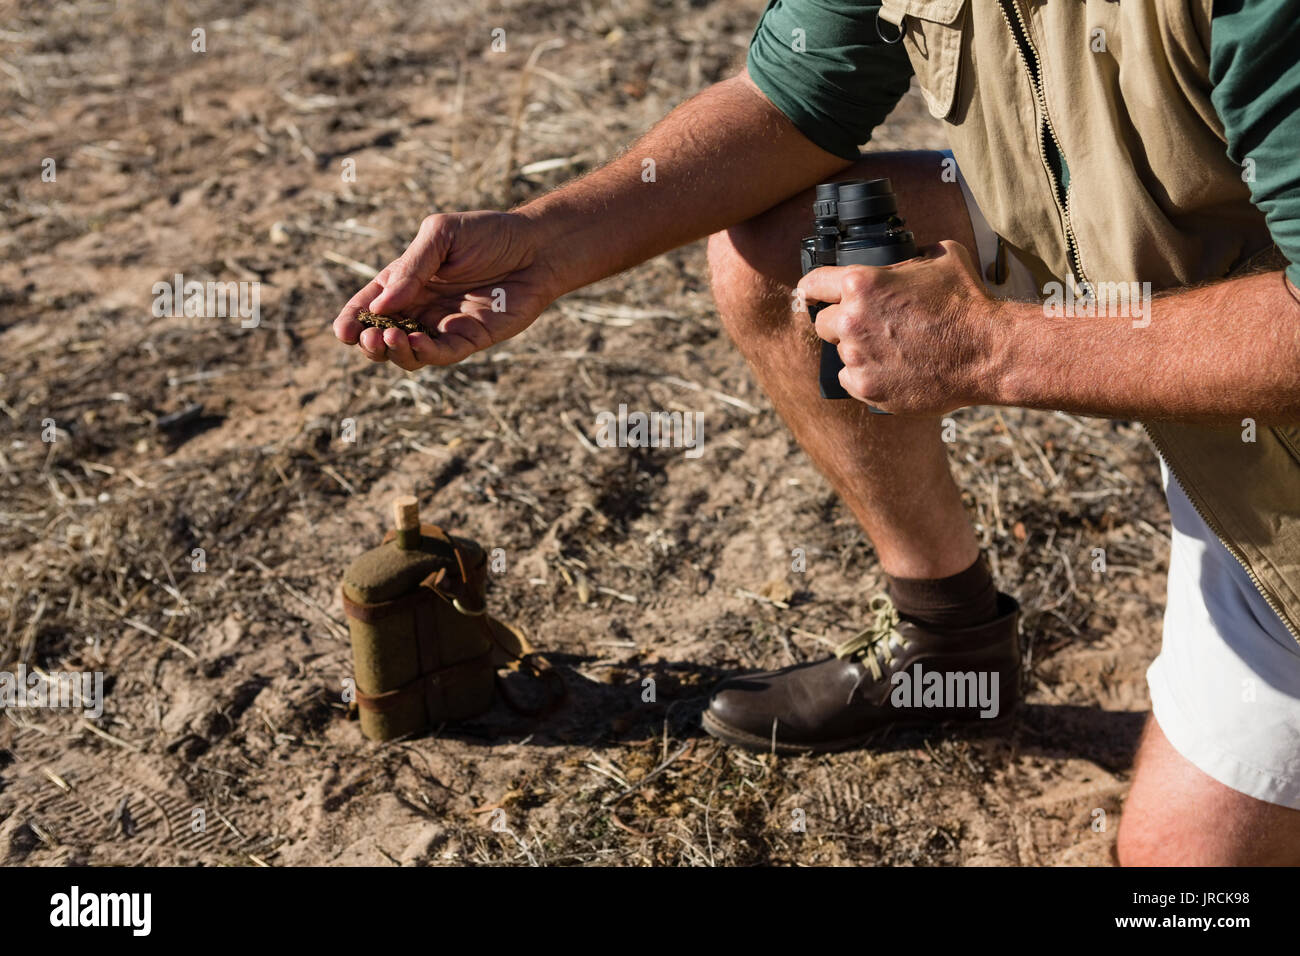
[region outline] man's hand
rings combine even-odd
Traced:
[[[543,246],[533,219],[516,214],[483,211],[429,216],[404,254],[384,269],[346,304],[332,325],[339,341],[356,346],[374,362],[389,360],[403,369],[414,370],[426,365],[450,365],[526,329],[561,291],[542,258]],[[378,314],[413,318],[429,331],[409,334],[399,329],[363,328],[356,316],[362,308]]]
[[[851,266],[817,268],[802,278],[798,287],[806,299],[829,303],[818,315],[815,328],[819,337],[836,345],[844,365],[838,379],[853,397],[895,414],[942,413],[981,401],[987,394],[997,348],[997,302],[986,294],[968,250],[958,242],[944,241],[921,250],[917,258],[887,267]]]

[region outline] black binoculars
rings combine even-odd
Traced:
[[[814,234],[801,240],[801,267],[803,275],[821,266],[869,265],[880,266],[894,264],[915,257],[917,253],[913,236],[898,213],[896,198],[888,177],[871,180],[851,180],[817,185],[813,206]],[[821,348],[819,382],[821,397],[829,399],[843,399],[852,397],[842,388],[838,376],[843,366],[835,344],[823,341]],[[813,321],[822,307],[819,303],[808,308]]]

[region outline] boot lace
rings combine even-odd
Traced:
[[[835,647],[834,655],[839,658],[856,660],[870,670],[874,680],[879,681],[884,677],[883,665],[893,663],[895,642],[902,650],[911,642],[898,631],[900,620],[898,612],[891,599],[886,594],[879,594],[871,599],[869,610],[873,616],[870,624],[856,636]]]

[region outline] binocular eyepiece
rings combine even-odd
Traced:
[[[891,265],[916,256],[914,237],[898,214],[897,200],[889,178],[818,184],[813,203],[814,234],[801,239],[801,266],[803,275],[821,266],[869,265],[874,266]],[[820,392],[823,398],[851,398],[839,383],[838,375],[843,366],[834,343],[823,342],[819,375]],[[813,305],[808,309],[814,322],[821,306]]]
[[[834,221],[840,230],[857,223],[897,216],[897,202],[889,178],[881,178],[873,180],[851,180],[817,185],[814,203],[814,220],[818,223]]]

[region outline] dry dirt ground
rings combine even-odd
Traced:
[[[696,717],[711,684],[730,672],[817,657],[860,625],[881,581],[871,548],[784,428],[717,324],[699,243],[560,301],[527,333],[456,368],[407,374],[338,346],[327,325],[365,272],[396,257],[429,211],[509,207],[613,156],[670,107],[740,64],[760,0],[518,0],[510,2],[71,3],[0,6],[0,668],[104,672],[107,708],[94,722],[64,710],[7,709],[0,717],[0,861],[9,864],[1107,864],[1147,701],[1143,672],[1158,646],[1168,540],[1155,460],[1135,425],[1006,410],[961,411],[950,456],[1002,585],[1023,602],[1028,705],[1010,737],[970,741],[900,735],[853,754],[777,759],[730,751],[699,732]],[[382,534],[391,496],[413,489],[427,517],[505,551],[507,570],[491,580],[491,600],[562,667],[570,699],[555,715],[530,721],[501,706],[472,724],[385,746],[364,742],[340,695],[351,664],[337,588],[343,566]],[[673,449],[589,451],[597,410],[632,407],[705,412],[707,452],[695,461]],[[261,282],[261,327],[242,329],[237,319],[153,318],[153,283],[185,278]],[[942,146],[942,135],[912,94],[872,147]],[[642,678],[655,678],[657,702],[642,703]],[[506,29],[507,51],[490,52],[495,27]],[[807,572],[791,570],[792,549],[806,549]],[[1105,548],[1107,573],[1092,571],[1093,548]]]

